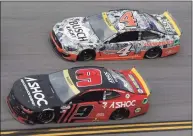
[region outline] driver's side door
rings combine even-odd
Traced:
[[[104,91],[100,90],[102,91],[89,91],[84,93],[80,95],[73,101],[72,100],[72,104],[76,104],[76,109],[72,114],[71,119],[70,117],[69,122],[86,122],[95,121],[104,120],[105,116],[105,113],[102,102],[103,102],[103,99]]]
[[[140,52],[141,51],[137,49],[140,49],[139,32],[137,31],[132,31],[130,32],[125,32],[121,34],[119,34],[115,37],[111,39],[105,43],[105,53],[109,55],[109,57],[116,58],[128,58],[136,53]],[[138,48],[136,48],[137,46]]]

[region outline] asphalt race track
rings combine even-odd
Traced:
[[[14,120],[8,111],[5,99],[9,92],[15,80],[24,76],[34,74],[45,74],[72,67],[77,66],[94,65],[120,69],[127,69],[135,66],[147,80],[152,90],[152,94],[150,100],[151,106],[149,112],[142,116],[136,118],[124,120],[120,122],[115,121],[107,122],[98,122],[95,124],[101,124],[134,123],[138,123],[149,122],[191,120],[191,40],[191,6],[190,2],[2,2],[1,17],[1,126],[3,130],[14,129],[25,129],[64,126],[82,126],[96,123],[88,123],[56,124],[38,125],[30,126],[21,124]],[[97,13],[111,9],[118,9],[120,8],[128,8],[137,9],[151,13],[162,13],[167,9],[174,16],[183,31],[183,34],[181,40],[181,49],[179,53],[170,57],[151,60],[139,60],[117,61],[105,61],[75,62],[70,62],[60,59],[52,49],[49,40],[49,33],[56,22],[68,17],[79,16],[85,16]]]

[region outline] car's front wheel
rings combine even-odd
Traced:
[[[47,111],[43,111],[38,114],[37,118],[38,122],[42,124],[46,124],[52,122],[55,116],[54,112],[49,110],[45,110]]]
[[[113,112],[110,117],[111,120],[121,120],[128,117],[129,115],[129,111],[123,108],[119,109],[118,109]]]
[[[95,54],[96,55],[94,50],[87,49],[89,50],[83,50],[78,56],[78,61],[86,61],[93,60],[95,58]]]
[[[157,47],[153,48],[152,48],[148,50],[145,54],[145,58],[150,59],[154,59],[161,56],[162,51],[161,48]]]

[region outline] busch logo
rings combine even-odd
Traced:
[[[47,101],[43,98],[45,98],[45,95],[43,94],[41,89],[40,88],[39,84],[36,82],[34,82],[38,79],[28,78],[30,77],[25,77],[27,83],[30,89],[33,90],[32,93],[33,95],[34,93],[34,97],[37,101],[37,105],[40,106],[41,106],[41,103],[45,103],[43,104],[48,105],[48,101]]]
[[[74,37],[76,35],[80,42],[81,41],[88,41],[88,40],[85,33],[84,32],[81,25],[80,24],[79,19],[75,19],[69,22],[70,27],[67,27],[68,30],[70,34]]]

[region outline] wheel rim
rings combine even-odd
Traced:
[[[86,51],[85,51],[81,54],[83,55],[83,59],[87,61],[87,60],[91,60],[92,59],[92,55]]]
[[[160,53],[160,49],[158,48],[155,48],[151,49],[147,52],[146,57],[149,58],[154,58],[158,57]]]
[[[113,118],[116,120],[120,120],[124,118],[124,115],[122,114],[120,109],[118,109],[118,111],[117,109],[113,115]]]
[[[38,115],[38,120],[43,123],[48,123],[52,121],[54,117],[54,114],[53,113],[49,111],[50,112],[47,111],[45,111],[41,113]]]

